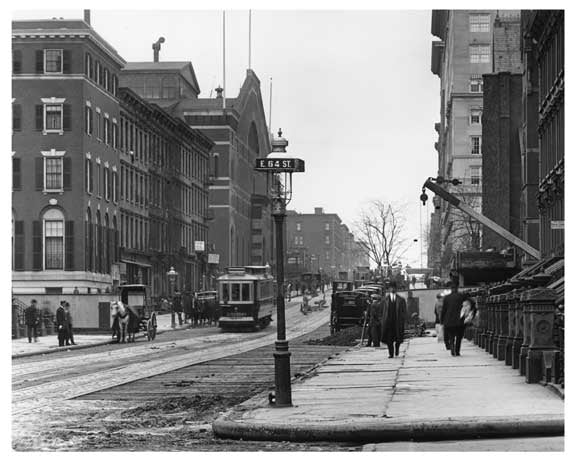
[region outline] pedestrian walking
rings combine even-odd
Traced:
[[[39,322],[39,311],[37,307],[37,301],[33,298],[30,305],[25,310],[25,322],[27,327],[27,331],[29,343],[33,342],[32,341],[32,337],[34,338],[34,342],[37,342],[38,333],[37,333]]]
[[[404,327],[406,316],[406,300],[401,296],[397,294],[397,285],[395,281],[392,281],[389,288],[391,292],[387,295],[384,304],[382,327],[382,341],[387,344],[389,353],[389,359],[399,355],[399,349],[404,337]]]
[[[286,296],[288,301],[291,301],[291,296],[292,284],[290,283],[288,283],[287,286]]]
[[[70,345],[70,344],[74,345],[76,344],[74,340],[72,325],[73,321],[72,316],[70,310],[70,304],[66,301],[64,306],[65,312],[66,332],[66,336],[65,341],[66,345]]]
[[[450,285],[451,293],[444,297],[441,316],[441,322],[444,327],[444,333],[447,342],[446,345],[451,352],[451,356],[460,356],[460,350],[465,328],[464,321],[461,317],[463,303],[466,298],[462,293],[458,292],[458,283],[451,280]]]
[[[443,301],[443,296],[441,292],[436,294],[435,308],[434,306],[435,318],[435,327],[437,335],[437,341],[445,343],[447,350],[448,348],[447,343],[445,340],[444,330],[443,326],[441,322]]]
[[[179,325],[181,326],[183,322],[182,317],[183,308],[182,307],[182,302],[181,297],[179,293],[176,293],[173,300],[173,304],[174,312],[177,314],[178,320]]]
[[[382,328],[383,305],[382,300],[379,296],[372,295],[368,301],[367,314],[368,336],[366,347],[380,347],[380,339]]]
[[[66,327],[66,313],[64,307],[66,301],[61,301],[60,305],[56,311],[56,326],[58,337],[58,343],[59,347],[63,347],[65,344],[66,334],[67,336]]]

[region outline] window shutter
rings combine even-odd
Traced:
[[[63,104],[63,130],[66,131],[70,131],[71,129],[71,108],[70,104]]]
[[[43,115],[44,109],[43,105],[35,105],[35,130],[40,131],[42,131],[44,127]]]
[[[65,224],[65,271],[74,271],[74,221],[66,221]]]
[[[21,105],[17,104],[12,106],[13,113],[12,122],[12,130],[15,131],[20,131],[21,129]]]
[[[64,157],[63,160],[63,189],[66,191],[72,190],[71,179],[71,158],[69,157]]]
[[[21,50],[14,50],[12,51],[13,61],[13,66],[12,70],[13,74],[17,74],[21,73],[22,69],[22,55]]]
[[[32,254],[33,258],[32,266],[32,270],[37,271],[42,271],[42,222],[37,220],[33,221],[32,238]]]
[[[36,53],[36,73],[44,73],[44,51],[42,50],[37,50]]]
[[[12,161],[12,186],[13,190],[20,190],[21,188],[21,159],[19,158],[13,158]]]
[[[35,186],[36,190],[43,190],[44,186],[44,161],[43,157],[39,157],[35,158]]]
[[[70,50],[63,50],[63,74],[67,74],[71,73],[71,55]]]
[[[112,229],[107,229],[108,235],[108,271],[106,272],[110,273],[111,271],[111,265],[114,261],[115,249],[114,230]]]
[[[15,221],[15,230],[14,253],[14,270],[19,271],[24,270],[24,251],[25,247],[24,242],[25,235],[24,232],[24,221]]]

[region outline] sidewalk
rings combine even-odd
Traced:
[[[116,339],[112,340],[111,332],[106,334],[74,334],[75,345],[60,347],[59,348],[57,334],[47,335],[38,337],[38,342],[29,343],[27,337],[12,340],[12,358],[23,357],[32,355],[43,354],[65,350],[69,350],[78,349],[116,342]],[[171,314],[162,314],[157,316],[157,334],[172,330],[171,325]],[[177,325],[175,329],[181,329],[188,328],[191,324],[184,324],[181,326]],[[177,316],[175,321],[178,322]],[[142,335],[141,331],[138,335]]]
[[[461,357],[453,357],[435,337],[414,338],[402,345],[399,358],[389,359],[387,348],[356,347],[322,364],[309,375],[292,383],[292,407],[276,408],[268,405],[267,392],[243,403],[213,422],[214,433],[221,437],[259,440],[377,442],[411,440],[443,440],[485,437],[562,436],[564,432],[564,402],[552,391],[538,384],[526,384],[523,376],[472,343],[463,341]]]

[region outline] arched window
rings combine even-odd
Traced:
[[[64,270],[64,217],[62,213],[59,209],[53,208],[48,210],[43,214],[44,240],[44,266],[46,270]]]
[[[97,210],[96,215],[96,246],[95,244],[96,252],[96,272],[102,273],[102,224],[100,212],[101,211]]]
[[[172,76],[162,78],[162,98],[167,99],[174,99],[178,97],[178,87],[176,77]]]

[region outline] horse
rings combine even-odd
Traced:
[[[134,342],[136,333],[138,328],[134,328],[135,322],[135,315],[131,310],[120,301],[115,301],[110,304],[112,318],[113,318],[113,338],[116,334],[117,339],[117,343],[121,342],[126,343],[126,335],[128,335],[127,342]]]

